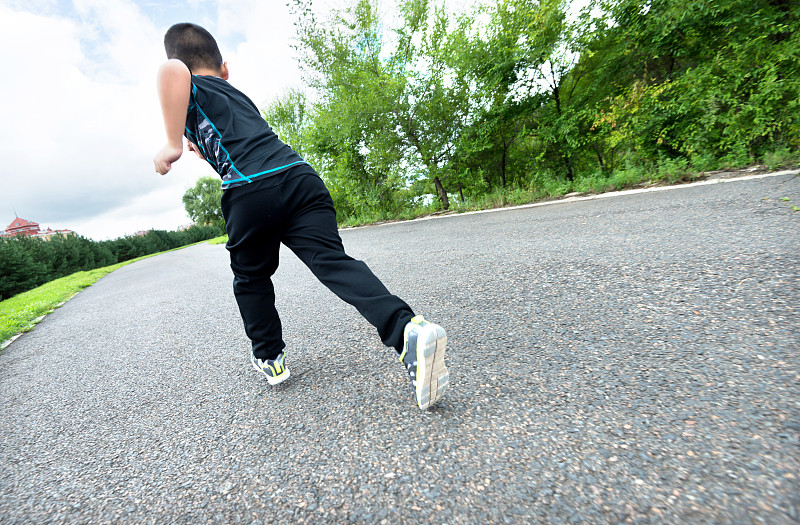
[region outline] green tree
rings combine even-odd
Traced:
[[[395,78],[404,79],[402,90],[392,109],[400,142],[408,153],[407,162],[420,161],[426,172],[428,180],[433,186],[445,209],[449,209],[449,200],[443,182],[457,182],[451,164],[457,142],[470,114],[470,87],[467,79],[458,74],[453,61],[454,48],[461,40],[449,38],[455,26],[443,5],[426,0],[409,0],[400,5],[400,11],[404,19],[402,27],[396,31],[398,39],[397,51],[390,60]]]
[[[16,238],[8,238],[0,239],[0,301],[35,287],[47,281],[48,267],[45,262],[35,259],[31,252],[32,246],[44,242],[39,239],[28,238],[20,236]]]
[[[546,98],[535,91],[522,93],[519,88],[520,76],[526,68],[521,65],[520,46],[526,41],[520,36],[534,22],[528,18],[535,4],[523,5],[518,9],[513,1],[502,1],[482,8],[476,14],[466,13],[460,17],[458,25],[449,35],[448,57],[457,75],[471,85],[470,102],[470,115],[457,143],[458,153],[455,157],[454,170],[460,174],[459,186],[474,196],[496,187],[506,188],[510,181],[523,179],[529,153],[523,154],[521,147],[536,126],[530,115],[546,102]],[[478,18],[489,21],[483,24],[475,23]]]
[[[384,26],[377,13],[377,3],[373,0],[358,0],[346,9],[338,13],[331,24],[315,24],[309,11],[298,8],[307,18],[299,25],[303,61],[313,84],[323,95],[315,116],[314,148],[319,155],[322,169],[334,192],[343,191],[350,207],[356,208],[363,204],[373,209],[393,210],[398,207],[387,200],[402,198],[409,183],[420,176],[424,177],[436,191],[445,209],[449,204],[443,182],[458,134],[468,113],[468,87],[449,65],[446,42],[450,23],[444,8],[428,0],[409,0],[399,5],[403,25],[391,31]]]
[[[381,58],[383,42],[378,18],[373,5],[365,0],[335,14],[332,20],[324,25],[317,24],[311,10],[298,0],[294,5],[300,16],[298,21],[299,47],[307,79],[320,95],[320,100],[313,108],[313,125],[308,127],[306,151],[330,189],[340,220],[345,222],[349,217],[363,215],[391,216],[399,210],[402,200],[399,193],[405,186],[405,172],[400,166],[401,156],[392,132],[391,113],[386,101],[393,99],[380,91],[393,85]]]
[[[187,190],[183,196],[182,200],[186,210],[191,220],[200,225],[211,225],[224,229],[225,224],[221,209],[221,203],[222,191],[221,184],[219,179],[211,176],[204,176],[197,181],[194,187]]]
[[[455,170],[463,174],[460,180],[470,193],[478,193],[498,187],[529,187],[541,181],[541,174],[561,174],[572,181],[581,165],[576,161],[584,156],[582,150],[588,143],[596,142],[596,133],[589,133],[594,114],[584,106],[584,78],[591,70],[576,66],[593,23],[588,6],[575,21],[567,17],[567,4],[562,0],[499,0],[479,11],[478,16],[489,23],[476,24],[474,15],[462,15],[457,31],[451,32],[449,54],[460,76],[468,79],[472,90],[468,126],[461,132]]]
[[[602,179],[618,168],[660,168],[691,163],[697,168],[710,169],[720,163],[744,165],[776,149],[800,149],[800,32],[795,31],[800,13],[794,0],[723,0],[680,2],[676,0],[593,0],[575,16],[566,0],[496,0],[457,18],[445,10],[443,0],[404,0],[398,4],[392,28],[378,14],[376,0],[354,0],[325,25],[315,22],[309,0],[293,0],[298,15],[298,47],[307,78],[320,97],[311,105],[302,95],[292,94],[265,112],[283,138],[310,155],[328,184],[340,215],[393,215],[416,194],[435,191],[446,208],[449,190],[476,197],[499,188],[579,187],[582,177]]]
[[[303,157],[307,156],[306,150],[307,136],[310,124],[309,105],[303,92],[296,89],[291,89],[270,104],[266,109],[262,110],[262,115],[283,142],[289,145]]]
[[[624,153],[654,164],[663,159],[687,158],[707,167],[716,159],[722,159],[723,163],[744,164],[777,147],[798,148],[800,132],[800,35],[792,29],[800,22],[796,2],[781,0],[719,0],[712,2],[678,2],[674,0],[618,0],[605,4],[610,21],[590,47],[591,51],[605,56],[604,68],[597,71],[597,82],[609,87],[608,104],[598,107],[597,125]]]

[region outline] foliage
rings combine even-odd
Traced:
[[[35,287],[43,282],[43,277],[48,271],[48,266],[46,262],[35,258],[37,243],[42,242],[37,239],[22,237],[16,240],[6,239],[0,239],[0,299],[5,298]]]
[[[141,236],[128,236],[114,240],[96,242],[79,236],[57,236],[48,241],[38,238],[21,236],[0,239],[0,301],[53,280],[82,271],[87,271],[209,239],[221,234],[222,230],[215,226],[194,226],[185,230],[172,232],[157,230],[152,230]]]
[[[798,148],[800,94],[800,37],[789,29],[798,23],[798,12],[790,2],[729,0],[724,1],[679,3],[673,0],[660,0],[644,4],[638,0],[621,0],[608,6],[615,22],[592,45],[609,59],[609,65],[599,78],[606,81],[613,76],[619,88],[598,120],[614,142],[623,145],[638,158],[653,162],[662,157],[694,159],[717,159],[728,166],[746,164],[758,159],[770,150],[783,147]]]
[[[296,89],[288,90],[282,97],[275,100],[269,107],[262,111],[263,116],[283,142],[289,145],[297,152],[308,160],[306,150],[309,116],[309,106],[306,100],[306,96],[303,92]]]
[[[0,301],[0,343],[32,327],[38,318],[50,312],[78,292],[112,271],[133,261],[113,265],[88,271],[82,271],[49,282],[38,287],[4,300]]]
[[[361,0],[345,12],[337,13],[333,25],[316,25],[311,11],[300,7],[299,36],[306,61],[315,73],[311,83],[326,96],[312,107],[312,121],[303,135],[305,152],[325,180],[331,192],[340,220],[367,212],[389,216],[402,206],[395,193],[405,185],[404,173],[399,164],[401,157],[396,141],[383,132],[391,126],[388,101],[393,99],[382,91],[393,89],[392,79],[381,61],[382,43],[378,28],[379,21],[372,4]],[[271,107],[264,113],[275,114],[277,108]]]
[[[328,184],[342,223],[411,214],[421,195],[437,194],[440,210],[450,207],[449,195],[458,195],[459,208],[479,202],[501,202],[508,196],[542,198],[565,190],[596,191],[654,180],[687,181],[693,172],[763,163],[775,167],[796,163],[800,146],[800,39],[797,3],[792,0],[723,0],[679,2],[675,0],[592,0],[578,13],[564,0],[492,0],[461,14],[448,11],[443,0],[405,0],[397,5],[396,18],[381,17],[376,0],[352,0],[324,24],[316,22],[309,0],[292,0],[298,17],[297,49],[314,97],[294,94],[265,111],[285,136],[301,145]]]
[[[221,209],[222,188],[219,179],[211,176],[202,176],[196,183],[194,187],[188,189],[185,193],[182,198],[183,203],[188,215],[193,222],[197,224],[214,226],[221,229],[225,228],[224,220]]]

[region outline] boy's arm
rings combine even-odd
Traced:
[[[167,144],[156,154],[154,161],[156,172],[162,175],[166,174],[171,168],[171,164],[181,157],[183,150],[183,143],[182,139],[186,120],[186,115],[190,100],[191,84],[191,73],[185,64],[179,60],[171,59],[160,67],[157,79],[158,92],[167,136]]]

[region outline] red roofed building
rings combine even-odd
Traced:
[[[5,230],[5,236],[15,236],[19,234],[30,236],[37,234],[40,230],[39,224],[34,222],[23,219],[17,217]]]
[[[2,237],[14,237],[18,235],[37,237],[48,240],[55,235],[73,235],[76,233],[68,229],[52,230],[49,228],[45,230],[41,230],[38,223],[17,217],[0,235]]]

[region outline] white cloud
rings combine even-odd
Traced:
[[[0,229],[14,220],[15,210],[19,216],[55,228],[69,228],[94,239],[114,238],[147,228],[174,229],[189,222],[180,198],[201,175],[215,175],[208,165],[186,153],[165,178],[155,174],[151,159],[166,140],[154,81],[157,68],[164,61],[163,32],[175,22],[190,21],[203,25],[216,36],[231,70],[231,83],[249,96],[260,108],[293,86],[303,85],[292,47],[294,24],[285,2],[249,0],[186,0],[172,3],[119,0],[6,0],[0,7],[0,61],[4,69],[4,79],[0,86],[0,153],[5,161],[0,172]],[[322,7],[329,8],[341,0],[327,0]]]
[[[301,85],[300,71],[290,45],[294,35],[294,26],[291,22],[289,7],[283,2],[265,2],[257,0],[221,0],[218,4],[218,30],[221,38],[239,42],[234,49],[223,49],[224,57],[230,68],[230,83],[248,95],[258,107],[262,107],[282,94],[290,87]]]
[[[57,228],[70,228],[93,238],[115,237],[143,228],[96,218],[116,208],[126,207],[131,217],[139,214],[129,208],[151,192],[173,192],[174,202],[161,201],[162,209],[152,211],[160,217],[171,216],[174,208],[184,215],[180,198],[189,180],[197,177],[179,171],[175,177],[163,179],[154,173],[151,157],[164,140],[154,78],[156,65],[163,60],[159,32],[133,3],[121,1],[82,0],[75,3],[74,16],[34,14],[0,6],[0,58],[12,75],[2,86],[3,105],[0,109],[0,120],[4,123],[0,139],[7,161],[0,175],[0,213],[10,224],[15,210],[22,217]],[[184,217],[159,226],[169,228],[188,222]]]

